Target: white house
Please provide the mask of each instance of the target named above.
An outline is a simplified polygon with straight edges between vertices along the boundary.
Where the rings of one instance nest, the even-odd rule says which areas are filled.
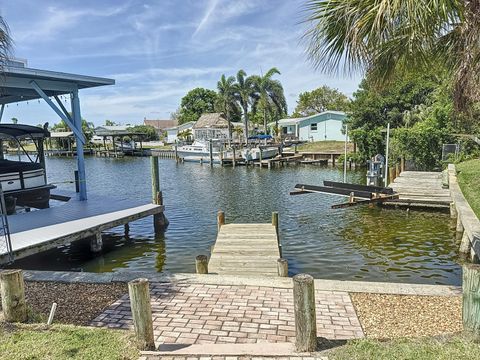
[[[192,129],[195,122],[191,121],[193,122],[188,122],[180,125],[164,129],[167,133],[167,143],[174,143],[177,139],[178,141],[178,134],[184,131]],[[193,135],[193,130],[192,132],[192,137]]]
[[[346,118],[346,114],[344,112],[336,111],[327,111],[302,118],[288,118],[279,120],[278,123],[282,137],[286,137],[290,136],[302,141],[325,141],[329,140],[342,141],[345,139],[345,135],[342,133],[343,123]],[[271,127],[275,126],[275,123],[270,123]]]

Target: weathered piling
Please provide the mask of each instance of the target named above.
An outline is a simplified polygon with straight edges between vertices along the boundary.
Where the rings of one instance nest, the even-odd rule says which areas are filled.
[[[196,273],[199,274],[208,274],[208,257],[205,255],[198,255],[195,260],[196,266]]]
[[[272,212],[272,224],[275,228],[277,233],[277,237],[278,237],[279,231],[279,213],[277,212]]]
[[[221,227],[221,226],[225,224],[225,213],[222,211],[218,211],[217,214],[217,230],[219,231]]]
[[[4,315],[4,321],[9,322],[25,322],[27,319],[27,307],[25,297],[25,288],[23,274],[22,270],[5,270],[0,272],[0,295],[2,299],[2,307]]]
[[[152,192],[152,203],[156,203],[157,199],[157,195],[160,190],[159,173],[159,168],[158,157],[156,156],[152,156],[150,157],[151,167],[151,172]]]
[[[296,337],[295,344],[297,352],[312,352],[316,350],[317,342],[316,315],[314,281],[313,277],[307,274],[298,274],[293,277],[293,286],[294,308],[295,319]]]
[[[209,157],[210,165],[213,166],[213,145],[212,140],[209,140]]]
[[[476,264],[463,264],[463,281],[462,285],[463,293],[463,297],[462,316],[464,329],[472,332],[480,336],[480,265]]]
[[[102,251],[103,247],[103,241],[101,232],[97,232],[94,237],[93,235],[90,239],[90,248],[91,252],[96,253],[98,253]]]
[[[288,260],[283,258],[279,258],[277,261],[278,275],[281,277],[288,277]]]
[[[152,203],[158,205],[163,205],[163,195],[160,189],[159,163],[157,156],[151,156],[151,160],[152,194]],[[155,233],[159,233],[163,232],[169,223],[165,216],[163,212],[161,212],[153,215],[154,225],[154,229]]]
[[[147,279],[141,278],[129,282],[128,286],[132,316],[133,320],[135,333],[138,344],[138,348],[141,350],[155,350],[155,346],[154,337],[152,315],[150,299],[149,283]]]

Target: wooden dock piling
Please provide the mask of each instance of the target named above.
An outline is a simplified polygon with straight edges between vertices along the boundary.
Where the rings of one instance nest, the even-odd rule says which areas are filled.
[[[102,236],[101,232],[98,232],[94,235],[96,236],[92,236],[90,242],[90,250],[94,253],[98,253],[102,251],[103,247],[103,243]]]
[[[280,257],[277,261],[278,275],[281,277],[288,277],[288,263],[287,259],[281,258]]]
[[[296,337],[295,344],[297,352],[315,352],[317,345],[317,339],[315,297],[314,281],[313,277],[307,274],[298,274],[293,277],[293,286],[294,308],[295,319]]]
[[[195,260],[196,266],[196,273],[199,274],[208,274],[208,257],[205,255],[198,255]]]
[[[149,283],[147,279],[140,278],[129,282],[128,286],[131,310],[138,347],[141,350],[155,350],[152,314],[150,299]]]
[[[160,185],[159,164],[157,156],[151,156],[151,160],[152,194],[152,203],[158,205],[163,205],[163,195],[160,189]],[[154,222],[154,230],[156,234],[163,232],[168,225],[168,221],[165,216],[163,212],[154,214],[153,218]]]
[[[221,225],[222,227],[225,223],[225,213],[222,211],[218,211],[217,214],[217,231],[220,231]]]
[[[25,297],[25,290],[23,274],[22,270],[4,270],[0,272],[0,293],[2,301],[2,308],[4,316],[4,321],[9,322],[25,322],[27,319],[27,307]]]
[[[463,293],[463,297],[462,316],[464,329],[480,336],[480,265],[476,264],[463,264],[463,281],[462,285]]]

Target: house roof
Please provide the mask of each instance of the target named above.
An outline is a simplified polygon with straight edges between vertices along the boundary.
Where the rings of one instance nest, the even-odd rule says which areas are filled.
[[[204,113],[206,114],[202,114],[198,121],[197,121],[193,127],[194,129],[209,128],[228,128],[228,122],[223,113]]]
[[[171,119],[165,120],[152,120],[144,119],[144,125],[149,126],[151,126],[158,130],[165,130],[165,129],[173,127],[177,125],[177,120],[169,120]]]
[[[60,72],[28,68],[23,63],[19,62],[10,61],[7,66],[2,66],[2,73],[0,79],[0,87],[1,91],[0,98],[0,104],[5,104],[36,99],[42,97],[33,89],[32,82],[35,82],[45,93],[49,97],[57,95],[68,94],[77,88],[79,89],[95,87],[107,85],[112,85],[116,82],[111,79],[80,75]]]
[[[285,126],[299,124],[304,121],[309,120],[313,118],[320,117],[319,121],[334,120],[342,121],[344,119],[339,119],[338,116],[342,117],[346,117],[346,113],[345,112],[328,110],[321,113],[314,114],[306,117],[292,118],[287,118],[279,120],[277,124]],[[338,117],[334,118],[329,117],[329,115],[335,115]],[[274,122],[273,122],[268,125],[275,124]]]
[[[172,127],[163,129],[166,131],[176,130],[181,131],[185,129],[191,128],[193,127],[195,123],[194,121],[189,121],[191,122],[184,123],[177,126]]]

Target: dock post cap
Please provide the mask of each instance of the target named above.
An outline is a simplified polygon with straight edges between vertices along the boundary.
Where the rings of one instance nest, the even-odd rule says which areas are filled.
[[[294,282],[303,283],[309,283],[314,281],[314,279],[311,275],[302,273],[303,274],[298,274],[292,277]]]
[[[24,270],[18,269],[7,269],[3,270],[0,270],[0,277],[11,275],[16,273],[20,273]]]
[[[197,255],[196,258],[196,260],[200,261],[204,261],[208,260],[208,257],[205,255]]]
[[[127,283],[134,285],[140,284],[147,283],[150,281],[146,278],[138,278],[133,280],[132,280]]]

